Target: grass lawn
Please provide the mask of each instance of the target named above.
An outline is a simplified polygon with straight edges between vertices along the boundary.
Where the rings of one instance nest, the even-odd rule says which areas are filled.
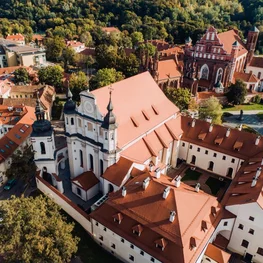
[[[249,103],[250,104],[246,104],[231,106],[226,106],[221,110],[226,111],[240,111],[241,109],[245,111],[250,110],[263,110],[263,104]]]
[[[189,168],[188,168],[185,173],[185,174],[182,179],[182,181],[188,181],[193,180],[197,181],[201,175],[201,173],[196,171],[194,171]]]
[[[206,185],[208,185],[211,190],[212,194],[215,195],[217,194],[220,189],[221,188],[225,186],[225,182],[224,181],[220,181],[217,179],[212,177],[208,177],[210,178],[206,181]]]

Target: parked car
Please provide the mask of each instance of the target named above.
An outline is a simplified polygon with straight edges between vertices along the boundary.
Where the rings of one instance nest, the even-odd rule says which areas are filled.
[[[16,181],[16,179],[12,179],[8,180],[8,181],[4,187],[4,190],[9,190],[15,185]]]

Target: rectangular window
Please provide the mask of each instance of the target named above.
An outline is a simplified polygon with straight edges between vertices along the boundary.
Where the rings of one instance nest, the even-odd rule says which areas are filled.
[[[152,256],[151,258],[151,262],[155,262],[155,260]]]
[[[231,162],[234,163],[235,163],[235,159],[232,159]]]
[[[262,256],[263,256],[263,248],[259,247],[257,251],[257,255],[258,254]]]
[[[100,234],[99,238],[102,242],[103,240],[103,236],[101,235]]]
[[[133,256],[129,254],[129,259],[130,261],[134,261],[134,256]]]
[[[191,144],[189,148],[192,149],[193,148]]]
[[[82,127],[82,124],[81,119],[78,119],[78,126],[81,127]]]
[[[200,152],[200,148],[198,146],[197,151],[198,152]]]
[[[241,246],[247,248],[248,248],[249,242],[247,240],[243,240]]]
[[[216,157],[218,155],[215,153],[214,152],[213,157]]]
[[[182,143],[182,147],[185,147],[185,143]]]
[[[244,226],[241,224],[239,224],[238,228],[242,230],[243,230]]]
[[[99,226],[99,223],[97,222],[94,224],[97,226]]]
[[[130,248],[134,249],[134,245],[132,244],[130,244]]]
[[[123,238],[122,237],[121,241],[123,244],[125,242]]]
[[[226,160],[226,156],[224,156],[223,155],[222,160]]]
[[[92,123],[88,122],[87,124],[88,128],[88,131],[93,131],[93,127]]]
[[[206,150],[205,152],[206,156],[208,154],[208,150]]]
[[[81,189],[79,188],[77,188],[77,193],[80,197],[81,195]]]
[[[111,248],[115,249],[116,247],[114,243],[112,243],[111,246]]]
[[[99,131],[99,135],[102,136],[103,136],[103,130],[100,126]]]
[[[144,251],[141,250],[140,253],[143,257],[144,255]]]
[[[228,224],[228,222],[224,222],[224,226],[227,226]]]
[[[249,220],[254,221],[254,217],[250,216],[249,219]]]
[[[107,230],[107,228],[105,226],[104,229],[105,233]]]
[[[249,234],[255,235],[254,234],[254,230],[253,229],[249,229]]]

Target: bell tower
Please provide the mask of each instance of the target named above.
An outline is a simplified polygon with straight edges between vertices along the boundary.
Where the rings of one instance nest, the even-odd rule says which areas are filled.
[[[255,50],[259,34],[259,32],[258,28],[254,26],[253,28],[249,30],[247,38],[247,42],[246,45],[248,52],[246,63],[247,66],[251,61],[254,55]]]

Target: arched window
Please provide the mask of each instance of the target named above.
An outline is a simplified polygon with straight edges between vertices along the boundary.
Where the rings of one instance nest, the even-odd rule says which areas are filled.
[[[228,167],[228,171],[226,175],[226,176],[232,178],[233,170],[234,169],[230,167],[229,169]]]
[[[201,68],[201,72],[200,76],[201,74],[201,79],[208,79],[209,73],[209,69],[207,65],[208,64],[204,64]]]
[[[192,155],[192,157],[191,164],[195,165],[196,160],[196,156],[194,155]]]
[[[223,73],[223,69],[221,68],[220,67],[217,71],[216,79],[215,83],[219,83],[217,82],[222,81]]]
[[[212,44],[210,43],[206,45],[206,51],[207,53],[211,53],[212,49]]]
[[[46,154],[46,151],[44,142],[40,142],[41,154]]]
[[[102,175],[104,171],[103,162],[102,158],[101,160],[100,158],[100,175]]]
[[[90,163],[90,170],[93,171],[94,170],[93,157],[90,153],[89,155]]]
[[[84,168],[83,167],[83,154],[82,150],[78,151],[80,152],[80,167]]]
[[[209,163],[208,170],[213,171],[214,165],[214,164],[211,160]]]
[[[71,125],[74,125],[74,118],[71,118]]]

